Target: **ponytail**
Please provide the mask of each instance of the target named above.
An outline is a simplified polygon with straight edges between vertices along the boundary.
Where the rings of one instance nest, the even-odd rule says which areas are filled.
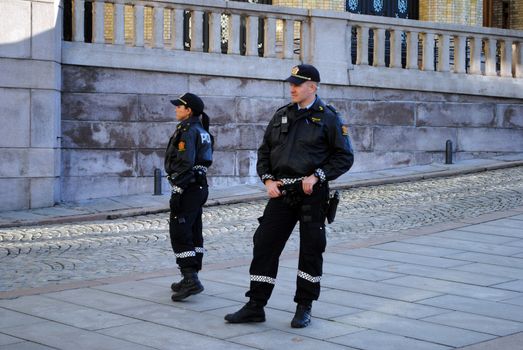
[[[214,138],[212,134],[211,134],[209,130],[210,120],[209,116],[204,112],[202,111],[201,115],[202,125],[205,130],[209,133],[211,140],[211,145],[212,149],[214,145]]]

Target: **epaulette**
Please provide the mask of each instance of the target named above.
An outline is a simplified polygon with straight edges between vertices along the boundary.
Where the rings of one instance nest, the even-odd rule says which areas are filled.
[[[278,108],[276,112],[277,112],[285,108],[292,106],[294,103],[290,102],[292,103],[289,103],[279,108]]]
[[[326,107],[330,109],[333,113],[338,114],[338,113],[334,106],[330,105],[331,104],[326,104]]]

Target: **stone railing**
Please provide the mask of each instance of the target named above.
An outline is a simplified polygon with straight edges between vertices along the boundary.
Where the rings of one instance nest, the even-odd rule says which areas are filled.
[[[64,43],[63,60],[66,64],[121,67],[160,71],[270,79],[278,79],[288,74],[289,67],[301,61],[316,64],[322,73],[322,81],[330,84],[445,92],[523,98],[523,32],[519,31],[432,23],[410,20],[360,15],[321,10],[309,10],[218,0],[189,0],[182,3],[177,0],[148,1],[134,0],[93,0],[86,8],[84,0],[74,0],[71,43]],[[86,18],[93,25],[89,34],[84,31]],[[88,15],[83,11],[90,8]]]

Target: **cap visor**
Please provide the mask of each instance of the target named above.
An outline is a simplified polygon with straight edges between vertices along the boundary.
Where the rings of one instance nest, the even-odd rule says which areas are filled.
[[[301,79],[300,78],[293,76],[291,76],[284,80],[287,82],[292,83],[298,85],[299,85],[309,80]]]
[[[185,105],[181,100],[177,99],[175,100],[170,100],[171,103],[176,106]]]

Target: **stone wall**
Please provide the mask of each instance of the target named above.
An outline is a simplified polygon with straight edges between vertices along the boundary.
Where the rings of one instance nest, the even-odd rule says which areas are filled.
[[[2,123],[0,130],[0,210],[18,209],[51,206],[59,199],[60,152],[59,147],[60,125],[60,98],[61,16],[58,1],[48,0],[33,1],[25,0],[2,0],[0,4],[0,119]]]
[[[155,167],[163,168],[163,152],[170,135],[175,130],[174,109],[169,100],[187,91],[202,95],[212,122],[211,130],[215,137],[215,161],[210,170],[211,185],[218,187],[259,181],[255,173],[256,150],[262,139],[264,129],[275,110],[288,100],[287,85],[278,80],[228,78],[172,73],[162,73],[131,70],[72,66],[63,66],[62,118],[63,140],[63,201],[137,193],[152,193],[153,187],[152,175]],[[452,139],[457,150],[456,158],[461,159],[523,150],[523,101],[439,93],[410,92],[402,90],[378,89],[349,86],[321,85],[320,94],[340,111],[350,126],[350,131],[356,150],[356,161],[353,171],[372,170],[444,161],[445,140]]]

